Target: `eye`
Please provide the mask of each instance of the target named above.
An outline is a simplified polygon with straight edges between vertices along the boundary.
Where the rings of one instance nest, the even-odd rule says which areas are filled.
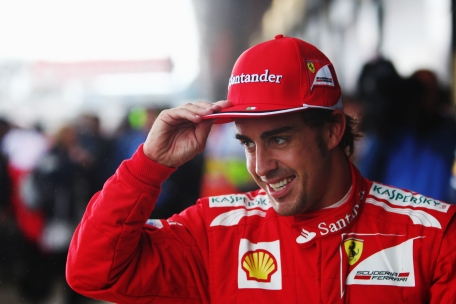
[[[276,145],[281,145],[286,143],[287,141],[287,139],[282,137],[272,137],[271,140],[272,143]]]
[[[242,145],[247,149],[249,149],[253,147],[254,145],[255,144],[251,141],[240,141],[241,145]]]

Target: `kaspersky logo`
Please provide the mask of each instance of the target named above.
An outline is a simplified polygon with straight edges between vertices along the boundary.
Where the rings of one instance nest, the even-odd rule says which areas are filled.
[[[450,205],[437,200],[432,199],[416,193],[399,189],[376,183],[373,183],[371,188],[369,194],[377,198],[385,200],[394,205],[404,207],[418,207],[435,210],[444,213],[448,212]]]
[[[269,252],[265,250],[260,249],[259,250],[247,252],[241,259],[242,268],[246,273],[248,280],[254,280],[260,282],[271,282],[271,276],[277,271],[278,267],[277,262],[274,256]]]
[[[238,286],[239,289],[255,289],[278,290],[282,290],[282,277],[281,266],[280,245],[280,241],[265,242],[253,243],[246,239],[241,239],[239,246]]]

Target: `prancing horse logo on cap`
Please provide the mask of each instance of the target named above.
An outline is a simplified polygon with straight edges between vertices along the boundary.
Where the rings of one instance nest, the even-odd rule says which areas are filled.
[[[309,70],[313,73],[315,73],[315,67],[313,63],[311,62],[307,62],[307,66]]]
[[[310,91],[312,92],[315,86],[326,86],[335,87],[335,81],[334,79],[328,63],[317,61],[307,61],[306,64],[309,70],[308,74],[310,82]]]

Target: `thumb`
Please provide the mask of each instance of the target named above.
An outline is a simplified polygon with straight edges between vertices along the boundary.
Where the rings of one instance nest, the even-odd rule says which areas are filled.
[[[202,152],[205,148],[210,131],[212,127],[212,126],[216,120],[215,119],[211,119],[209,120],[203,120],[199,123],[196,125],[195,134],[196,137],[200,147],[201,147],[201,151],[198,152]]]

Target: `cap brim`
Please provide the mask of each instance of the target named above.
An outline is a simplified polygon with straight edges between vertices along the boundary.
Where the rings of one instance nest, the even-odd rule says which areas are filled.
[[[245,110],[235,109],[240,106],[227,108],[219,112],[203,116],[203,119],[217,119],[215,123],[219,124],[232,122],[236,118],[250,118],[270,116],[283,114],[315,108],[326,109],[330,110],[343,109],[342,98],[340,98],[338,102],[334,106],[328,107],[318,106],[314,106],[305,104],[301,107],[297,107],[284,109],[270,110],[263,110],[263,111],[255,109],[251,110]]]

